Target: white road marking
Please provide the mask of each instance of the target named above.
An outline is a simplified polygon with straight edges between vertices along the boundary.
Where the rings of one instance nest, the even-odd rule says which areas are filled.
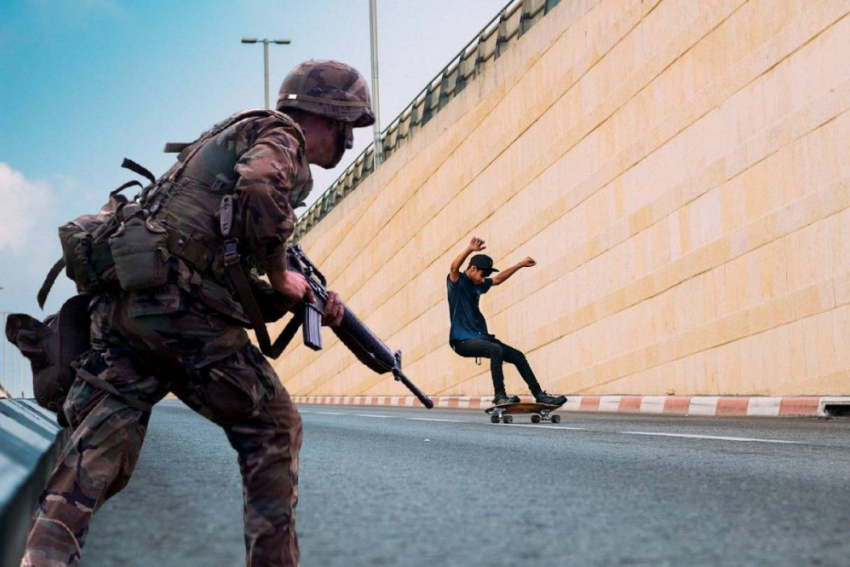
[[[395,416],[388,415],[370,414],[353,414],[360,417],[381,418],[394,418]]]
[[[512,427],[525,427],[543,429],[549,430],[550,429],[555,429],[575,431],[593,431],[587,428],[573,427],[564,426],[548,425],[524,424],[515,423],[509,424],[503,424],[499,423],[497,424],[489,423],[488,425],[496,426],[500,425],[504,425]]]
[[[708,440],[739,442],[749,442],[779,444],[808,444],[806,442],[771,439],[693,434],[638,431],[629,431],[603,430],[578,427],[560,426],[545,424],[503,424],[483,423],[478,421],[432,418],[408,417],[403,419],[413,421],[452,423],[463,423],[490,426],[527,427],[546,430],[588,431],[590,432],[629,435]],[[398,416],[382,414],[359,414],[347,412],[300,411],[303,413],[310,413],[324,415],[345,415],[361,417],[386,419],[387,418],[398,418]]]
[[[807,444],[803,442],[772,439],[752,438],[691,434],[670,433],[656,432],[624,431],[614,432],[617,433],[627,435],[655,436],[694,439],[715,440],[739,442],[753,442],[783,444]]]

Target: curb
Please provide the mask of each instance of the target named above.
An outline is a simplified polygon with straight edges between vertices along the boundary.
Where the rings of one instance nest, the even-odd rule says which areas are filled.
[[[653,396],[614,395],[610,396],[571,396],[561,410],[569,412],[589,412],[661,414],[688,416],[743,417],[755,416],[786,417],[846,415],[850,414],[850,397],[831,397],[811,396],[780,397],[686,396]],[[296,404],[408,407],[423,407],[414,396],[291,396]],[[492,396],[434,396],[435,408],[454,409],[483,409],[491,406]],[[521,396],[522,402],[533,401],[530,396]]]
[[[58,426],[55,415],[41,408],[32,400],[0,399],[0,550],[0,567],[18,566],[24,552],[26,537],[39,496],[55,465],[68,431]]]

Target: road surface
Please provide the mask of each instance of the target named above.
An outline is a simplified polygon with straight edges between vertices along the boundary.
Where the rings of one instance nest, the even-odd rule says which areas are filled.
[[[850,419],[708,418],[607,414],[565,414],[561,424],[531,425],[526,416],[516,417],[514,425],[492,424],[481,410],[436,410],[365,407],[300,406],[305,424],[298,517],[303,566],[410,566],[595,565],[603,566],[716,565],[850,565]],[[175,401],[157,405],[137,471],[126,490],[108,503],[94,519],[82,561],[86,567],[140,566],[244,565],[241,517],[241,485],[234,454],[221,431]]]

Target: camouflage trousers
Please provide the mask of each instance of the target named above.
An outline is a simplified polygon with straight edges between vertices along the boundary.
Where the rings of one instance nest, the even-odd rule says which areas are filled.
[[[92,514],[127,484],[137,462],[144,439],[150,413],[137,408],[138,402],[154,405],[170,390],[194,410],[223,427],[237,457],[243,480],[245,540],[248,567],[299,565],[299,552],[294,513],[297,501],[298,457],[303,436],[300,415],[266,359],[249,341],[245,330],[180,291],[162,296],[100,296],[92,309],[93,350],[77,361],[78,376],[65,402],[64,411],[73,432],[42,495],[28,537],[23,566],[78,566]],[[116,388],[118,396],[108,393],[80,376],[86,372]]]

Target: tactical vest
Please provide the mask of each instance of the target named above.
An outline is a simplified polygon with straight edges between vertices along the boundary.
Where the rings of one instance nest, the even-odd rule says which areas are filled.
[[[304,150],[305,141],[301,131],[290,117],[278,111],[261,109],[240,112],[219,123],[190,144],[177,144],[180,151],[177,163],[158,180],[147,170],[128,159],[121,165],[149,179],[152,183],[144,188],[138,201],[130,201],[118,193],[130,186],[142,184],[136,181],[126,183],[111,193],[109,203],[96,215],[85,215],[66,224],[59,231],[64,256],[50,271],[38,295],[41,307],[63,266],[69,278],[76,282],[78,293],[96,294],[111,290],[137,291],[160,286],[169,281],[169,257],[173,255],[185,261],[197,275],[205,278],[202,287],[212,306],[245,322],[245,313],[232,297],[235,290],[225,268],[225,241],[231,242],[231,255],[246,252],[236,247],[237,241],[228,233],[232,228],[234,187],[238,179],[235,168],[239,158],[232,144],[227,143],[228,137],[240,122],[252,119],[272,117],[299,140],[299,177],[288,195],[293,209],[301,204],[313,185]],[[251,257],[241,256],[247,266],[252,264]],[[193,285],[201,283],[198,278],[190,278]]]
[[[312,187],[309,165],[304,154],[305,140],[301,131],[288,115],[272,110],[253,110],[236,114],[211,129],[191,144],[169,144],[166,149],[181,151],[177,163],[152,186],[143,193],[141,203],[150,213],[151,220],[167,232],[167,251],[186,263],[193,273],[177,270],[183,287],[190,286],[203,302],[222,313],[247,324],[258,326],[247,304],[247,282],[241,270],[232,269],[235,262],[247,268],[253,267],[253,260],[237,239],[241,227],[234,226],[239,216],[233,193],[238,177],[235,168],[241,156],[230,141],[242,121],[272,116],[299,141],[298,155],[301,165],[296,183],[289,193],[290,203],[293,208],[299,205]]]
[[[177,164],[143,195],[142,203],[149,211],[153,220],[168,231],[168,252],[186,260],[195,271],[219,284],[229,287],[230,282],[224,267],[225,242],[233,238],[233,221],[235,212],[233,199],[224,199],[232,194],[238,178],[235,168],[241,156],[232,144],[227,143],[242,121],[256,118],[275,117],[286,130],[298,139],[301,165],[296,186],[290,189],[290,204],[295,209],[313,186],[304,150],[305,141],[299,128],[287,115],[273,110],[239,112],[213,128],[191,144],[182,149]],[[245,250],[240,250],[248,265],[252,263]],[[222,230],[228,230],[231,234],[223,235]]]
[[[148,178],[152,183],[144,188],[138,200],[128,199],[119,193],[132,185],[143,186],[137,181],[126,183],[111,193],[109,201],[97,214],[82,216],[59,228],[63,256],[50,271],[38,294],[38,302],[42,308],[58,274],[64,269],[81,294],[94,294],[117,290],[134,291],[159,287],[171,281],[176,259],[188,265],[192,272],[188,275],[178,267],[178,279],[212,308],[254,327],[262,352],[269,354],[271,347],[262,312],[250,288],[242,264],[250,268],[250,258],[241,258],[238,239],[231,232],[234,214],[233,190],[238,179],[234,169],[239,158],[233,147],[221,142],[227,139],[228,130],[244,120],[273,116],[299,140],[300,177],[290,193],[290,203],[296,207],[310,190],[312,183],[304,151],[304,136],[289,116],[273,110],[254,110],[238,113],[215,126],[191,144],[181,144],[178,162],[158,181],[148,170],[127,159],[122,166]],[[35,391],[39,404],[55,412],[60,408],[74,376],[81,377],[141,410],[150,412],[150,406],[136,400],[126,399],[109,384],[78,369],[73,373],[69,363],[88,347],[88,295],[78,295],[67,302],[59,313],[42,323],[28,316],[10,315],[6,330],[9,340],[18,346],[33,365]]]

